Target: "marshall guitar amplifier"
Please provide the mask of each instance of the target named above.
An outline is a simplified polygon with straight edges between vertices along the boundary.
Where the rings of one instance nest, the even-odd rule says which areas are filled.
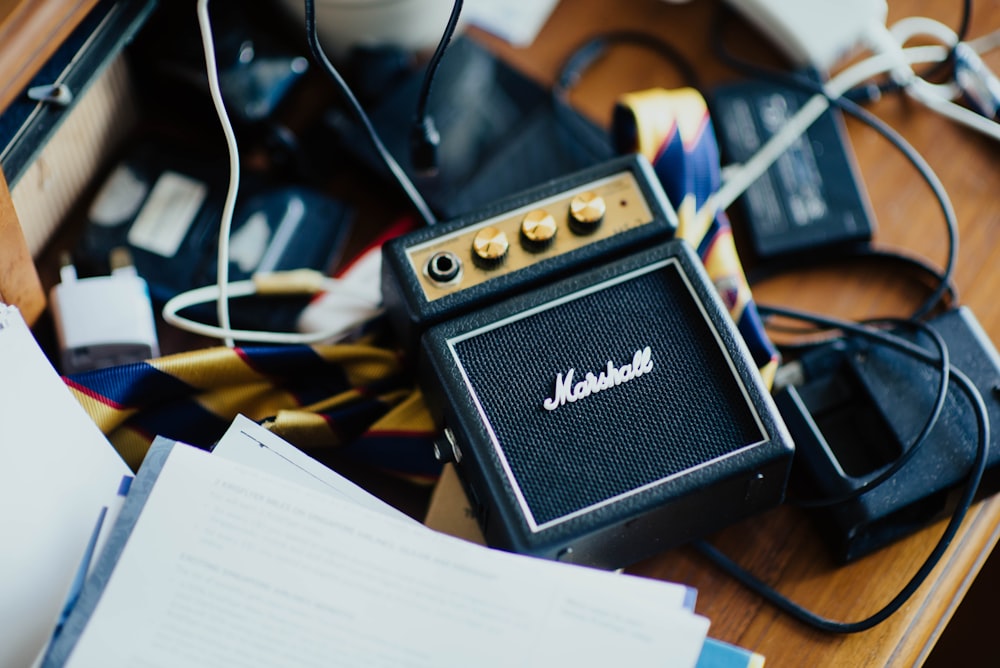
[[[402,237],[386,254],[383,294],[402,335],[419,336],[420,381],[443,435],[435,447],[442,458],[454,462],[490,546],[609,569],[628,565],[782,502],[794,448],[744,343],[696,254],[685,241],[669,239],[671,215],[662,212],[660,196],[646,197],[647,181],[635,178],[634,162],[616,164],[611,179],[625,179],[614,195],[605,191],[605,204],[642,211],[629,219],[660,228],[658,236],[647,228],[642,250],[612,236],[605,240],[614,253],[600,253],[593,246],[569,251],[587,259],[567,261],[559,272],[540,264],[483,264],[472,260],[475,234],[462,227],[431,230],[441,236]],[[449,291],[425,288],[437,269],[429,258],[440,251],[433,238],[464,240],[449,250],[462,266]],[[568,205],[561,191],[590,200],[594,182],[604,187],[607,173],[552,186],[543,208]],[[517,213],[519,219],[539,209],[538,202],[524,200]],[[448,308],[427,306],[451,297]]]
[[[781,502],[794,449],[755,367],[698,260],[685,241],[673,241],[430,328],[423,341],[428,398],[445,429],[445,440],[437,447],[455,462],[489,544],[510,550],[606,568],[622,567]]]

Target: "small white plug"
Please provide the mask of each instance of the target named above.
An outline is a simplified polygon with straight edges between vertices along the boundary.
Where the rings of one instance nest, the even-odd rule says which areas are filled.
[[[873,24],[884,25],[887,17],[887,3],[883,0],[724,0],[763,33],[798,67],[810,67],[827,76],[837,63],[853,53],[865,42]]]
[[[160,355],[153,312],[147,284],[137,273],[127,249],[114,249],[111,258],[112,273],[107,276],[79,278],[76,269],[66,258],[60,270],[60,283],[51,289],[50,304],[60,351],[60,372],[66,375],[148,359]]]

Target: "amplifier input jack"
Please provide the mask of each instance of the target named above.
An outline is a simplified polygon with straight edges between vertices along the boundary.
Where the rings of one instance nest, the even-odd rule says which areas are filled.
[[[425,273],[432,281],[440,285],[447,285],[457,282],[461,275],[462,271],[462,261],[456,254],[450,251],[440,251],[435,253],[429,258],[425,267]]]

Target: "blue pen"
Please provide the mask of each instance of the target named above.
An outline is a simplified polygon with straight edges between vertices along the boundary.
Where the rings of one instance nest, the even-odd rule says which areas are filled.
[[[106,506],[101,508],[95,527],[89,540],[82,560],[75,575],[66,601],[53,631],[52,640],[55,640],[73,609],[78,599],[90,567],[104,520],[108,510]]]
[[[97,545],[103,525],[109,511],[109,506],[103,506],[100,511],[95,525],[76,573],[65,602],[43,654],[46,658],[55,642],[78,601],[95,555]],[[122,477],[117,492],[117,496],[120,501],[124,500],[134,478],[126,475]]]

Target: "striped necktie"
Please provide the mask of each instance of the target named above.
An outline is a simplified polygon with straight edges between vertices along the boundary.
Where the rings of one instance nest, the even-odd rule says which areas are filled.
[[[130,466],[137,469],[155,436],[159,435],[209,449],[222,435],[238,413],[253,419],[315,457],[334,449],[349,458],[391,474],[420,482],[436,480],[441,465],[431,456],[435,428],[421,397],[394,350],[368,344],[344,344],[304,346],[216,347],[170,355],[142,362],[92,371],[63,378],[67,385]]]
[[[744,339],[767,387],[771,387],[780,359],[777,349],[769,339],[757,310],[734,243],[731,226],[724,211],[702,212],[702,205],[721,183],[719,151],[706,102],[699,92],[691,87],[671,90],[653,89],[624,95],[614,107],[612,119],[612,137],[616,150],[622,153],[638,152],[649,160],[669,199],[677,209],[679,223],[678,236],[688,241],[697,251],[709,275]]]

